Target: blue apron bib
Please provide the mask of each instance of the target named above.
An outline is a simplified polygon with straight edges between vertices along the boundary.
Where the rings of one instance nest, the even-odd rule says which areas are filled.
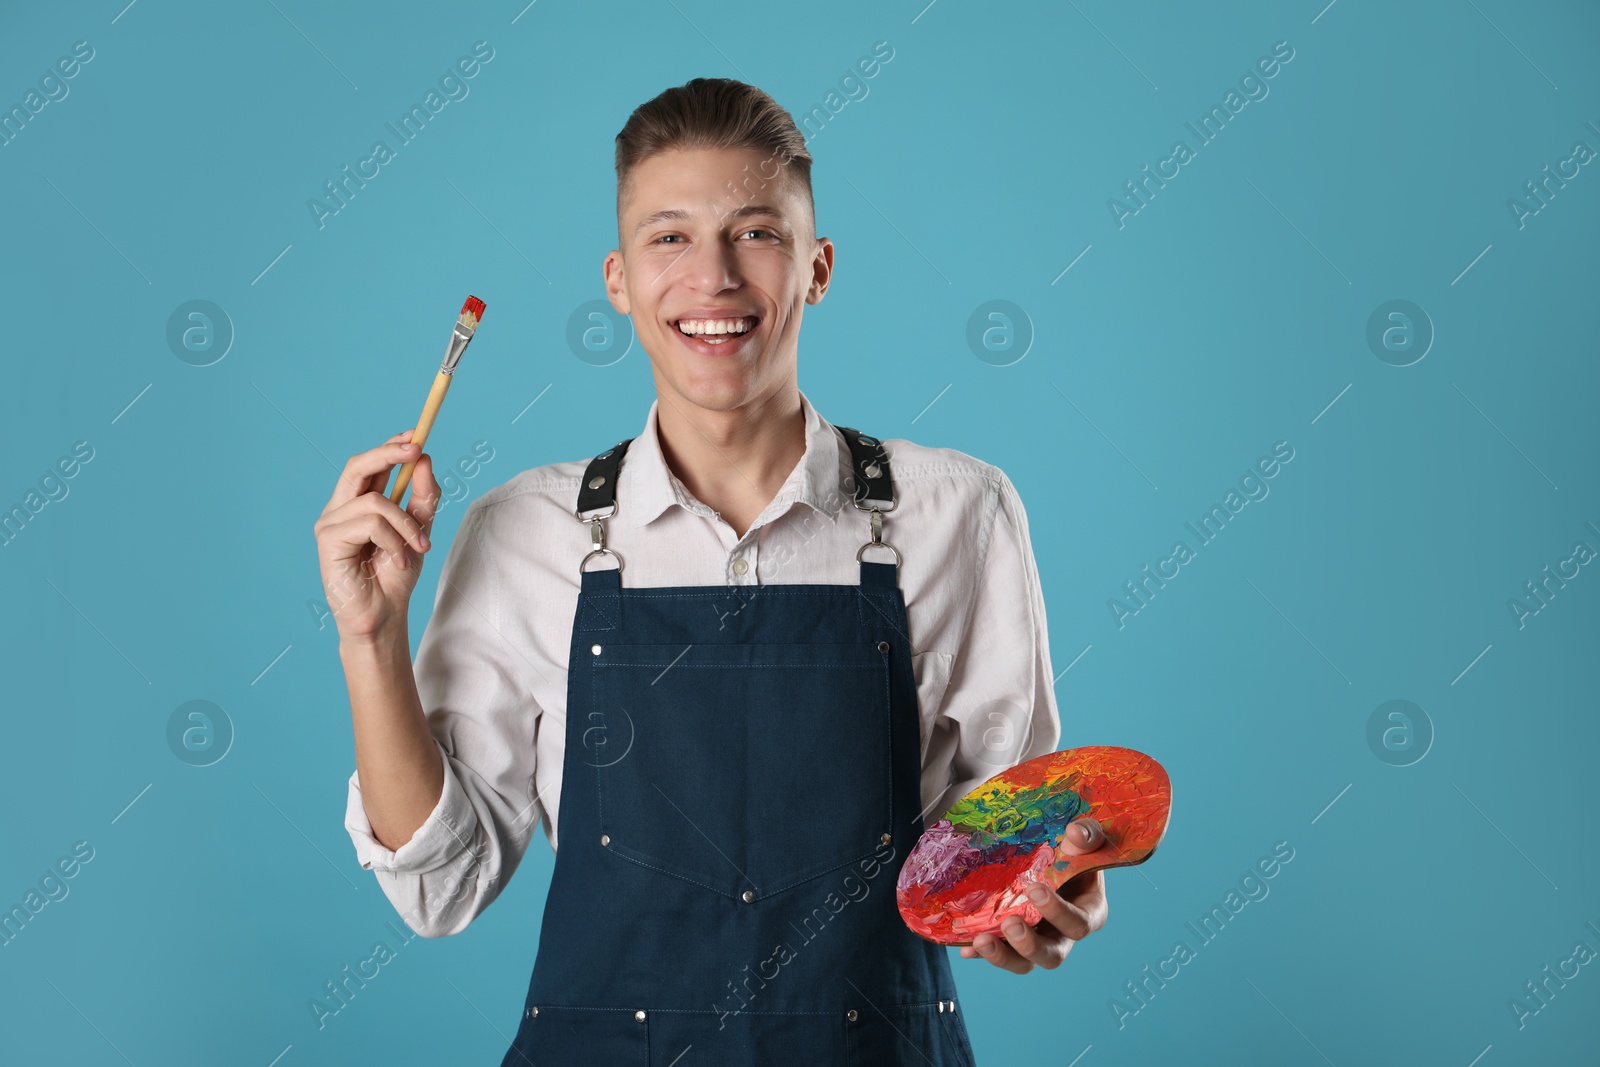
[[[858,551],[860,585],[803,584],[623,588],[621,568],[583,569],[592,557],[609,554],[600,520],[615,513],[615,475],[629,440],[593,459],[585,473],[575,514],[590,525],[595,549],[584,558],[570,654],[560,839],[525,1009],[502,1067],[583,1065],[673,1067],[731,1064],[969,1067],[972,1056],[945,950],[909,931],[896,908],[896,878],[920,831],[920,729],[906,613],[895,564],[861,559],[871,546],[895,551],[881,540],[882,513],[894,507],[888,460],[877,440],[840,426],[852,454],[857,508],[869,513],[873,538]]]

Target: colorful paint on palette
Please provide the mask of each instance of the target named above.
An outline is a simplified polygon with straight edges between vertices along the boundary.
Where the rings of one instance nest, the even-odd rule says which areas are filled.
[[[1002,921],[1014,914],[1030,925],[1041,920],[1039,910],[1024,896],[1026,887],[1039,880],[1056,889],[1073,876],[1093,869],[1139,864],[1150,857],[1166,832],[1172,791],[1167,773],[1156,760],[1136,750],[1113,746],[1090,746],[1050,753],[999,773],[966,795],[924,832],[900,871],[897,887],[898,908],[910,928],[921,937],[940,944],[966,945],[981,931],[998,935]],[[1095,852],[1078,855],[1057,849],[1069,824],[1082,816],[1095,818],[1106,831],[1107,843]]]

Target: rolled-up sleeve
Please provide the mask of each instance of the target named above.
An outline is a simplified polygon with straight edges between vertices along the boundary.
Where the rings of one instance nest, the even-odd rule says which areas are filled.
[[[460,932],[493,901],[511,878],[544,811],[533,789],[538,708],[527,683],[528,664],[502,634],[500,584],[484,528],[491,511],[481,507],[482,497],[470,505],[442,566],[432,613],[420,641],[414,667],[420,699],[443,765],[443,792],[431,813],[409,840],[393,851],[375,839],[363,804],[358,771],[349,778],[345,824],[362,867],[373,871],[384,893],[409,927],[424,937],[442,937]]]
[[[955,655],[940,717],[956,738],[948,768],[948,784],[935,810],[926,814],[930,824],[960,797],[1000,771],[1057,748],[1062,731],[1054,692],[1045,607],[1024,507],[1010,479],[996,467],[993,500],[981,562],[974,577],[971,619]]]

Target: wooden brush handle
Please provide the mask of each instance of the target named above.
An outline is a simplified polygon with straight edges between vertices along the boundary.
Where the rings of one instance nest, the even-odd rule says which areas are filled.
[[[421,451],[452,381],[452,376],[441,371],[437,374],[424,407],[411,437],[410,443],[417,445],[420,458]],[[409,461],[401,466],[394,486],[387,496],[394,503],[399,504],[410,482],[416,461]]]

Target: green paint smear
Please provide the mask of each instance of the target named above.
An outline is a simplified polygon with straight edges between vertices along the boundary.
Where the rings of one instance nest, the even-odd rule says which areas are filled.
[[[1032,844],[1043,841],[1053,845],[1059,830],[1073,819],[1088,811],[1089,806],[1077,792],[1063,786],[1046,784],[1035,788],[1018,790],[1014,794],[999,785],[961,800],[946,815],[955,828],[972,834],[971,846],[987,849],[1000,844]]]

